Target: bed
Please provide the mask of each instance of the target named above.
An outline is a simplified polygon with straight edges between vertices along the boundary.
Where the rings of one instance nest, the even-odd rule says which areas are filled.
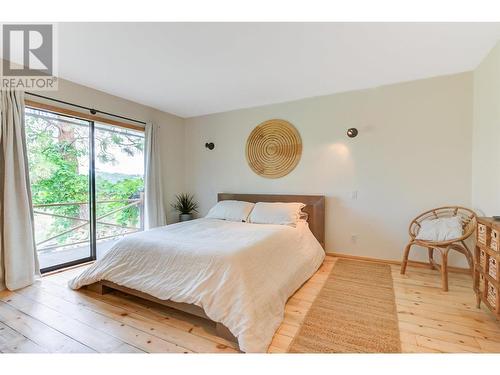
[[[216,322],[218,335],[238,341],[239,349],[245,352],[265,352],[283,319],[286,300],[317,271],[324,258],[324,197],[304,195],[276,195],[224,194],[220,193],[217,201],[234,200],[253,202],[301,202],[306,205],[302,210],[308,214],[308,221],[297,223],[296,227],[268,224],[255,224],[203,218],[158,228],[125,237],[89,268],[68,283],[73,290],[85,287],[100,293],[105,293],[114,289],[209,319]]]

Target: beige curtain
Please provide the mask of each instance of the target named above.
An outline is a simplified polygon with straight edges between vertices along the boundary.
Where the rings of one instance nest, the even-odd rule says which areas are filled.
[[[145,129],[145,229],[149,229],[166,225],[166,217],[163,200],[162,179],[162,170],[160,162],[159,139],[159,129],[157,125],[148,122]]]
[[[33,283],[35,276],[40,274],[34,239],[34,230],[26,146],[24,123],[24,93],[19,91],[1,90],[0,95],[0,245],[0,289],[6,288],[13,290],[27,286]]]

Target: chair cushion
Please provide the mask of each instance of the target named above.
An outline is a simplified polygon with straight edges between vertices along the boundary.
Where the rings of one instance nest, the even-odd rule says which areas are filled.
[[[463,234],[463,230],[461,221],[459,217],[455,216],[453,217],[423,220],[420,224],[421,226],[419,231],[416,237],[417,240],[422,240],[436,242],[448,241],[454,239],[460,238]]]

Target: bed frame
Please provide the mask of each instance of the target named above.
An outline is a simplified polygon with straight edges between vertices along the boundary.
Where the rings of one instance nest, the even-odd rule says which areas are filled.
[[[229,200],[240,200],[254,203],[259,202],[300,202],[306,204],[303,211],[307,213],[309,226],[311,231],[324,249],[324,228],[325,200],[324,196],[308,195],[279,195],[257,194],[240,194],[218,193],[218,201]],[[162,300],[143,292],[122,286],[106,280],[103,280],[89,285],[85,288],[99,294],[105,294],[116,290],[134,296],[200,317],[205,319],[210,320],[201,307],[192,304],[180,303],[167,300]],[[219,322],[215,322],[216,330],[217,335],[221,337],[237,343],[237,339],[232,334],[229,329]]]

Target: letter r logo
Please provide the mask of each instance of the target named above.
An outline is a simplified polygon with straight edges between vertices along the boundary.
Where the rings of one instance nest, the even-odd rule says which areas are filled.
[[[53,72],[53,25],[32,25],[26,24],[22,25],[4,24],[2,27],[3,57],[3,76],[50,76]]]

